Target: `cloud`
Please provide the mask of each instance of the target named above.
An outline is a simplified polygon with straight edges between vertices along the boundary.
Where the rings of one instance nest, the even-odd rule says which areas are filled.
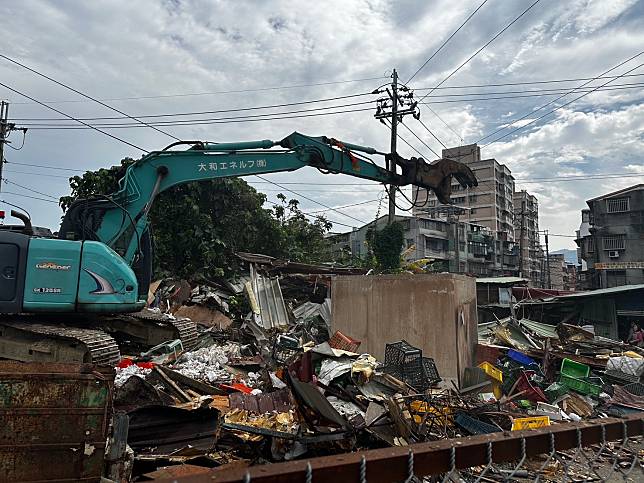
[[[390,81],[388,74],[396,67],[405,82],[479,4],[480,0],[461,2],[442,0],[436,2],[372,0],[313,2],[274,1],[225,3],[200,0],[81,2],[0,2],[0,17],[12,19],[3,26],[4,38],[21,38],[2,52],[89,94],[103,98],[148,96],[250,90],[236,93],[109,101],[123,111],[137,115],[230,109],[295,102],[367,92]],[[451,78],[442,87],[596,76],[640,50],[644,42],[642,2],[573,0],[565,2],[543,1]],[[517,178],[620,172],[637,173],[643,157],[643,92],[639,89],[596,92],[553,115],[545,126],[539,121],[510,138],[482,150],[511,167]],[[339,115],[281,120],[162,128],[180,138],[219,141],[278,139],[293,131],[330,136],[388,151],[390,131],[374,119],[371,110]],[[136,150],[89,130],[54,131],[30,129],[22,151],[5,150],[8,161],[88,170],[116,163],[122,157],[140,155]],[[446,146],[473,142],[528,112],[528,119],[538,117],[533,110],[554,97],[436,103],[422,109],[422,120]],[[488,2],[409,84],[415,89],[437,84],[525,8],[523,2]],[[635,179],[626,178],[595,182],[516,184],[538,193],[543,216],[542,227],[570,231],[575,229],[584,200]],[[377,198],[379,185],[343,176],[324,176],[312,168],[269,176],[276,181],[323,183],[336,182],[357,183],[361,186],[316,186],[309,196],[333,207]],[[77,95],[0,60],[1,81],[43,100],[81,100]],[[5,176],[33,189],[58,196],[68,192],[66,172],[8,165]],[[55,227],[61,212],[55,204],[3,194],[3,198],[29,208],[36,224]],[[159,149],[173,140],[148,128],[116,129],[112,133],[147,149]],[[10,99],[12,118],[59,117],[53,113],[1,88],[0,96]],[[74,116],[111,116],[116,114],[88,101],[54,105]],[[404,122],[436,152],[443,146],[410,116]],[[360,219],[371,220],[377,211],[376,203],[357,206],[347,211]],[[427,160],[435,156],[403,128],[400,132]],[[374,77],[379,79],[307,87],[269,88]],[[406,157],[419,155],[401,141],[398,150]],[[440,93],[487,92],[487,88],[436,91]],[[352,226],[352,220],[335,212],[328,217]],[[302,200],[302,210],[323,209],[320,205]],[[494,87],[493,91],[532,89],[532,87]],[[558,88],[574,88],[581,81],[556,84]],[[289,186],[305,195],[311,185]],[[614,82],[639,82],[639,76]],[[255,184],[260,189],[277,189],[263,184]],[[277,192],[266,191],[272,201]],[[324,103],[341,105],[347,101]]]

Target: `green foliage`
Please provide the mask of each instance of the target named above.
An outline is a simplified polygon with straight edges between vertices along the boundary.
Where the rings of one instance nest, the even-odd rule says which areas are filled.
[[[319,262],[328,251],[324,235],[332,226],[324,217],[318,217],[311,223],[301,211],[296,200],[288,200],[280,194],[281,204],[272,209],[262,208],[267,197],[253,188],[240,178],[227,178],[178,185],[160,194],[149,215],[155,244],[155,276],[175,276],[190,279],[205,277],[226,276],[237,271],[238,263],[234,253],[240,251],[260,253],[301,262]],[[119,180],[125,169],[134,160],[124,159],[119,166],[99,170],[70,178],[71,195],[60,198],[61,205],[65,211],[76,198],[86,198],[96,194],[108,194],[117,190]]]
[[[401,258],[401,252],[404,241],[404,227],[399,223],[395,222],[385,226],[381,231],[374,231],[370,233],[371,243],[373,253],[379,267],[383,270],[395,270],[400,268]]]

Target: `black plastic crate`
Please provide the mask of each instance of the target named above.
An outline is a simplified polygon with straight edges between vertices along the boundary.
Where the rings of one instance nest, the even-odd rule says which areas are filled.
[[[395,363],[384,366],[384,372],[391,374],[420,392],[424,391],[442,380],[439,374],[434,359],[427,357],[422,357],[422,351],[410,345],[404,341],[393,344],[388,344],[387,346],[396,346],[395,349],[389,349],[390,361]],[[405,360],[405,363],[400,363],[401,360]]]
[[[428,382],[428,387],[438,383],[442,380],[437,369],[434,359],[427,357],[422,357],[424,379]]]
[[[403,366],[409,363],[414,363],[418,361],[420,367],[420,360],[422,357],[422,350],[411,345],[404,340],[398,342],[386,344],[385,349],[385,366]]]
[[[390,374],[414,387],[422,380],[423,369],[422,358],[422,350],[410,345],[407,341],[402,340],[395,343],[386,344],[385,349],[385,365],[384,372]]]
[[[465,413],[458,413],[454,420],[457,426],[458,426],[472,435],[487,434],[503,431],[494,425],[473,418]]]
[[[618,370],[606,370],[604,374],[604,379],[614,384],[625,385],[631,383],[639,382],[639,377],[629,374],[623,372]]]
[[[274,361],[279,364],[288,364],[298,356],[302,351],[297,340],[287,336],[278,336],[274,342],[271,356]]]
[[[625,390],[634,395],[640,396],[644,396],[644,384],[643,384],[639,382],[635,382],[624,386],[623,387]]]

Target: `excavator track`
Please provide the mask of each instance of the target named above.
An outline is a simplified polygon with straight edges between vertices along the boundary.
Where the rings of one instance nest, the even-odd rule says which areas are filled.
[[[197,342],[197,330],[196,323],[187,318],[178,318],[149,310],[143,310],[143,311],[130,315],[142,321],[149,321],[171,325],[175,329],[182,344],[184,350],[189,350],[195,346]]]
[[[109,335],[101,330],[45,324],[30,320],[23,320],[21,316],[10,319],[0,321],[0,330],[3,345],[0,354],[3,357],[29,361],[70,362],[70,358],[77,362],[84,362],[113,365],[119,362],[121,356],[119,348],[115,340]]]

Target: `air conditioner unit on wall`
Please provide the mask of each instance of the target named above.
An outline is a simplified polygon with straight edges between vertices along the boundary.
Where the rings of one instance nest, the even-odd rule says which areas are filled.
[[[609,251],[608,254],[609,258],[619,258],[619,251],[615,250],[613,251]]]

